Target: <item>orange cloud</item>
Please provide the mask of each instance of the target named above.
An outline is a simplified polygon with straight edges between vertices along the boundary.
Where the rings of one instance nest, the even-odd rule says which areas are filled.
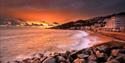
[[[11,15],[16,17],[19,18],[25,19],[31,21],[29,20],[36,21],[41,21],[54,22],[64,23],[70,21],[79,19],[83,18],[83,19],[88,17],[82,16],[77,14],[77,12],[68,11],[62,10],[61,11],[53,10],[49,9],[51,10],[47,9],[49,10],[28,10],[24,9],[26,10],[16,10],[10,13]]]

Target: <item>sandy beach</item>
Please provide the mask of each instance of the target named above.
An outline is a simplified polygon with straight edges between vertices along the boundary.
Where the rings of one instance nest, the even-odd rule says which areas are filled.
[[[50,52],[54,52],[56,51],[61,52],[66,50],[70,50],[74,49],[79,50],[81,49],[90,47],[94,45],[99,44],[106,42],[108,42],[112,40],[112,38],[101,35],[96,33],[90,32],[81,31],[77,30],[61,30],[47,29],[43,29],[35,28],[37,29],[31,28],[26,28],[16,29],[18,28],[12,29],[7,29],[3,28],[5,29],[0,29],[0,61],[9,61],[15,59],[20,59],[28,57],[30,57],[32,54],[41,52],[42,53],[46,53],[46,54]]]

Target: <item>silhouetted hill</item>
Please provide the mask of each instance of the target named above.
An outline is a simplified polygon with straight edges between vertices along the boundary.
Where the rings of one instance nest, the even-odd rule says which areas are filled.
[[[24,20],[17,18],[10,17],[6,16],[0,16],[0,25],[21,25],[19,24],[26,22]]]
[[[89,19],[85,20],[81,20],[73,21],[59,25],[59,26],[54,27],[52,28],[61,29],[80,29],[80,27],[87,27],[85,26],[92,27],[94,26],[99,27],[104,27],[106,23],[105,19],[112,18],[110,17],[115,16],[124,15],[125,17],[125,12],[121,12],[119,13],[105,16],[96,17]]]

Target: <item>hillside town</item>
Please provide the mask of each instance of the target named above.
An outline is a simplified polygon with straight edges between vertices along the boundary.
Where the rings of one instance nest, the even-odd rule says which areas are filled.
[[[65,29],[78,30],[84,30],[99,31],[104,31],[117,32],[121,32],[125,31],[125,12],[121,12],[121,13],[109,15],[101,17],[97,17],[90,19],[85,20],[81,20],[73,21],[59,25],[58,23],[54,22],[55,23],[50,23],[43,21],[38,22],[34,23],[27,21],[22,19],[9,17],[4,16],[0,16],[0,26],[48,26],[48,28],[52,27],[51,28],[61,29]]]
[[[104,31],[117,32],[121,32],[125,31],[125,12],[120,12],[122,13],[114,14],[102,17],[96,17],[91,19],[85,20],[80,20],[74,21],[67,23],[54,27],[53,28],[61,29],[65,29],[80,30],[84,30],[99,31]]]

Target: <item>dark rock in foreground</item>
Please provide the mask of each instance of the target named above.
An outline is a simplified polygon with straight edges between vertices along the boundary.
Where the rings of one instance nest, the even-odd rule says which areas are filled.
[[[20,60],[15,60],[14,63],[125,63],[125,43],[117,42],[109,42],[107,43],[106,43],[98,45],[88,48],[80,50],[67,51],[64,53],[57,53],[57,52],[49,54],[48,56],[43,56],[45,55],[40,53],[35,55],[38,55],[36,56],[31,57],[33,58],[28,58],[18,61]]]

